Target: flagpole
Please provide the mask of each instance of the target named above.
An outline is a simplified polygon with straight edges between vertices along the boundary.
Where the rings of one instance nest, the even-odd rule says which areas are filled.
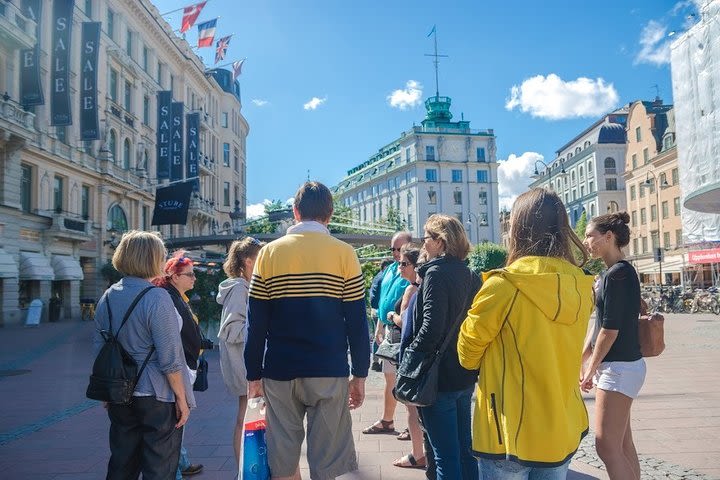
[[[206,68],[206,72],[207,71],[212,69],[221,68],[232,65],[234,63],[238,61],[231,61],[233,62],[229,62],[222,65]],[[242,62],[248,58],[246,57],[241,60]]]
[[[164,16],[167,15],[180,11],[182,11],[189,6],[193,6],[198,4],[196,3],[194,4],[183,7],[170,11],[160,14],[160,16]],[[211,0],[207,0],[206,3],[207,3]],[[202,3],[203,2],[199,2],[197,3]]]

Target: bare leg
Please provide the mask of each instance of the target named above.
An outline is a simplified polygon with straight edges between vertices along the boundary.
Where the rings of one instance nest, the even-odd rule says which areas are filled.
[[[412,453],[415,459],[419,459],[424,456],[423,445],[423,436],[419,420],[419,416],[417,408],[413,406],[407,406],[408,414],[408,431],[409,429],[412,445]]]
[[[272,476],[272,480],[301,480],[301,476],[300,471],[298,466],[296,471],[293,475],[284,477],[280,477]]]
[[[388,421],[393,421],[397,402],[392,393],[395,383],[396,376],[395,372],[384,372],[385,381],[384,398],[383,420]]]
[[[242,444],[244,420],[247,406],[247,396],[238,396],[238,413],[234,430],[233,441],[233,445],[237,463],[239,464],[242,453]]]
[[[631,466],[635,475],[635,480],[640,480],[641,476],[641,473],[638,455],[633,441],[631,428],[630,413],[628,416],[628,421],[625,432],[625,435],[623,439],[623,452]]]
[[[605,465],[611,480],[624,480],[636,478],[634,470],[625,453],[623,446],[623,441],[629,428],[630,408],[633,400],[621,393],[596,389],[596,446],[597,452]]]

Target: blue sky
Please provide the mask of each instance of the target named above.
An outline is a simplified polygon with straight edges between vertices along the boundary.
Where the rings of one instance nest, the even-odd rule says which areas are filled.
[[[473,128],[494,128],[498,141],[498,158],[505,161],[501,167],[500,190],[505,204],[526,187],[536,159],[555,157],[553,152],[607,111],[638,99],[654,99],[657,85],[663,101],[672,102],[668,32],[684,30],[692,21],[698,0],[674,1],[657,0],[586,2],[570,2],[566,0],[486,2],[466,0],[448,2],[368,0],[360,3],[343,0],[209,0],[198,21],[219,16],[216,38],[233,33],[227,60],[248,58],[240,78],[244,115],[250,126],[247,148],[248,213],[256,212],[265,199],[288,199],[308,176],[333,186],[347,173],[424,117],[422,101],[436,92],[432,59],[423,55],[433,51],[432,39],[426,36],[436,24],[440,53],[450,55],[440,64],[440,94],[452,97],[455,120],[463,114]],[[153,0],[162,13],[195,1]],[[197,50],[208,66],[214,63],[214,47]],[[179,28],[182,13],[165,16],[172,26]],[[189,30],[187,40],[196,44],[197,28]]]

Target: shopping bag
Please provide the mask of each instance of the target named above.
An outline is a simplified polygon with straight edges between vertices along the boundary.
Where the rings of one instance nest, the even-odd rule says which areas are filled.
[[[265,403],[262,397],[249,399],[244,425],[243,436],[242,457],[240,461],[239,474],[239,480],[270,480],[270,472],[267,454],[267,449],[265,436],[266,432],[265,409]]]

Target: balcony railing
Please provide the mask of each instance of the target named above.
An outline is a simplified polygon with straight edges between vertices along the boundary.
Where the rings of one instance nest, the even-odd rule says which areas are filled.
[[[8,98],[0,96],[0,118],[7,122],[7,126],[0,127],[0,130],[6,130],[25,139],[34,139],[36,133],[34,125],[35,114],[24,110],[19,104]]]

